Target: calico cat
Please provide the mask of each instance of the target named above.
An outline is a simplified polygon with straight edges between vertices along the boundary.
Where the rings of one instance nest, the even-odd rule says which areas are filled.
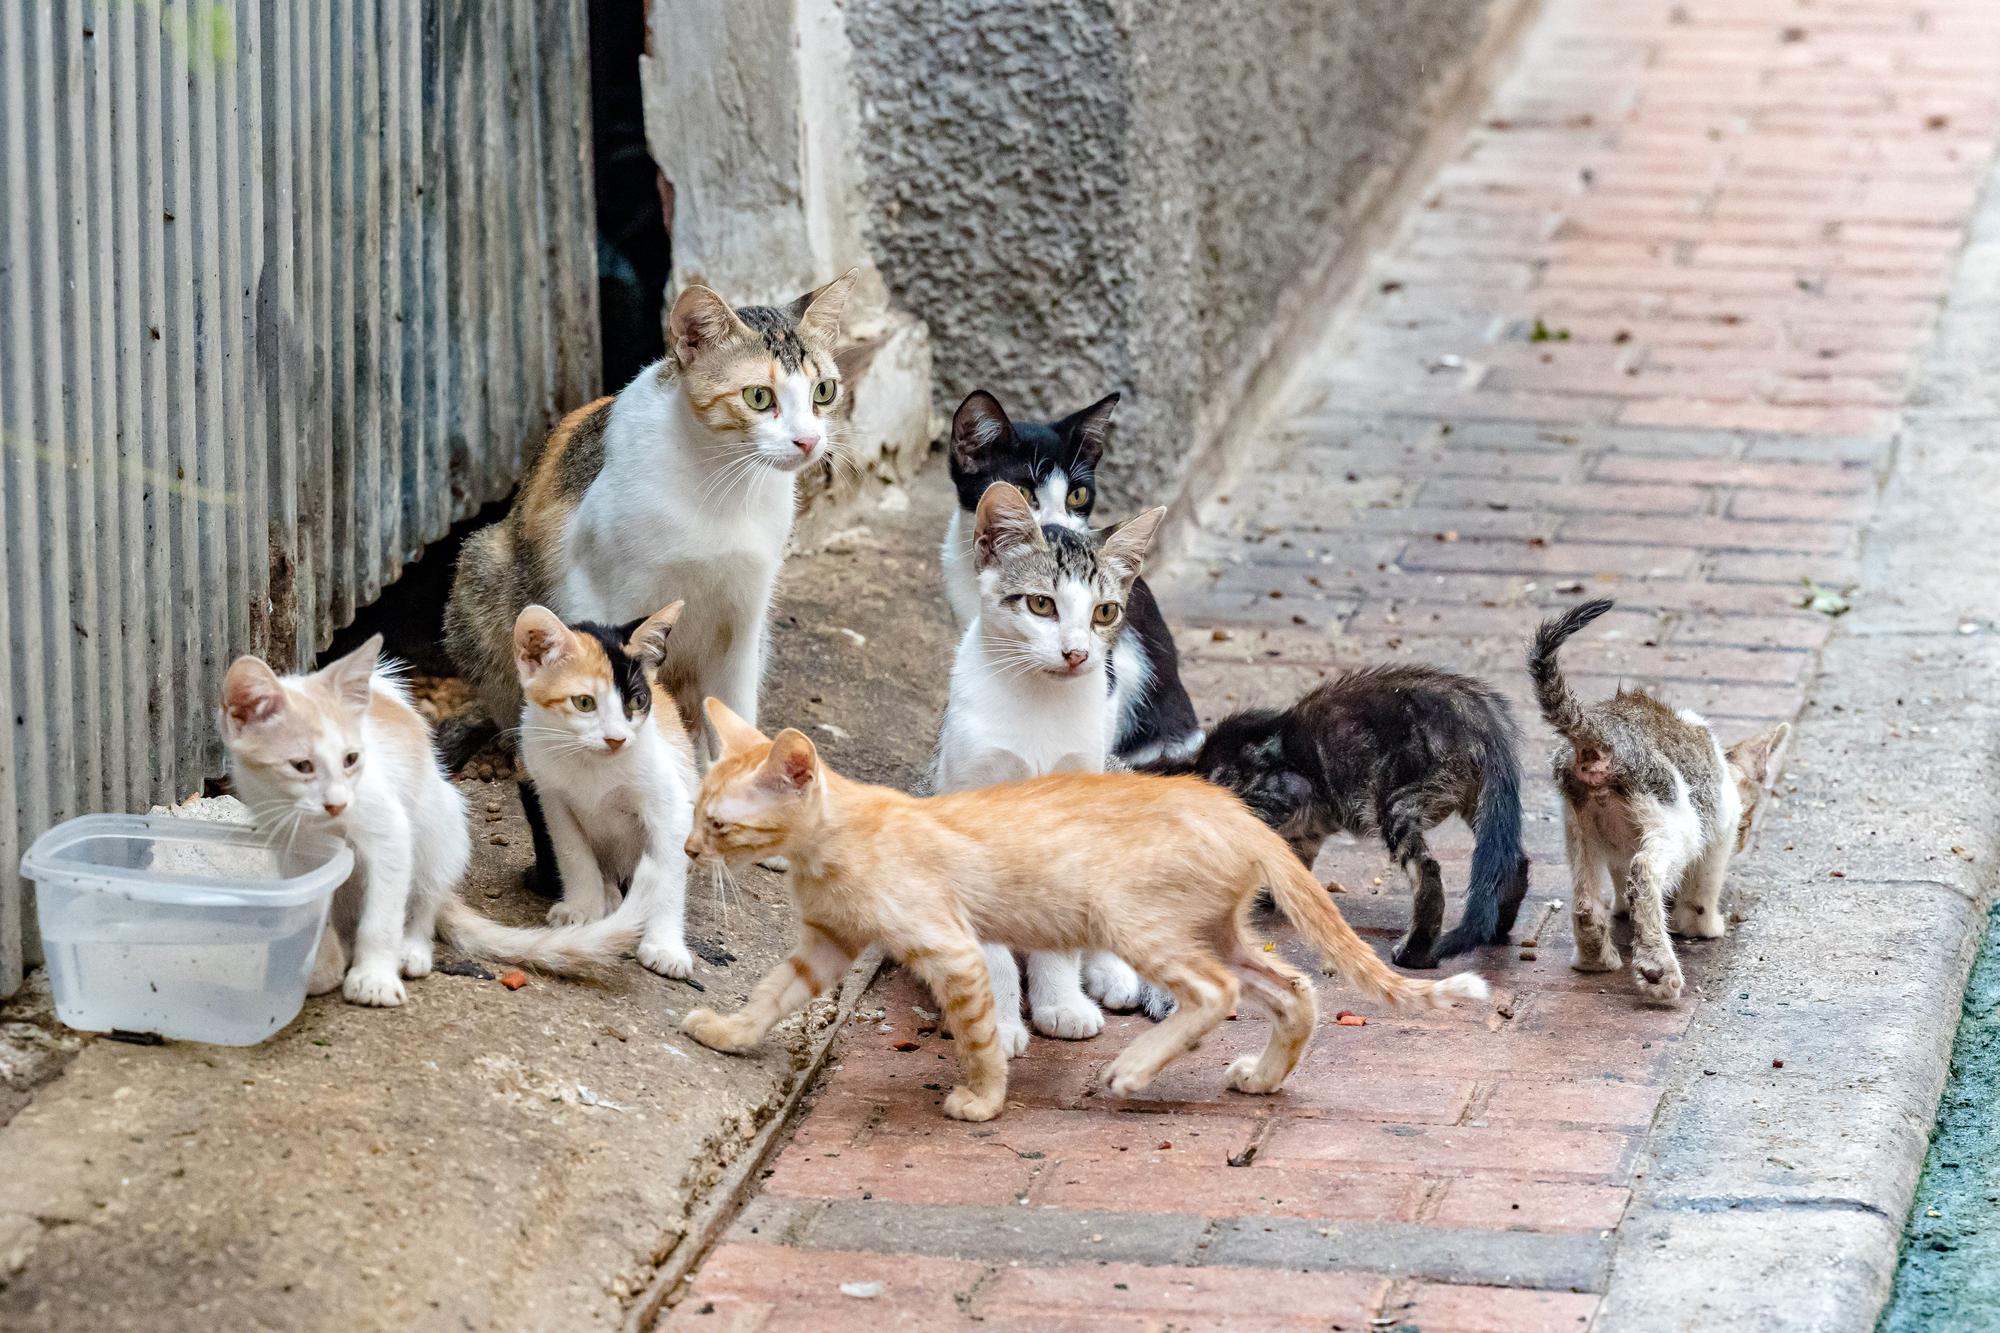
[[[1330,833],[1378,833],[1407,878],[1413,895],[1412,924],[1390,955],[1399,966],[1424,969],[1475,947],[1505,942],[1529,885],[1529,858],[1523,853],[1516,729],[1505,701],[1480,681],[1431,667],[1394,665],[1354,670],[1317,686],[1286,710],[1246,710],[1227,717],[1211,728],[1198,753],[1186,763],[1150,765],[1153,772],[1193,772],[1233,791],[1286,839],[1309,868]],[[1424,834],[1455,813],[1473,829],[1476,837],[1466,901],[1459,923],[1440,937],[1445,903],[1440,868],[1428,849]]]
[[[222,731],[230,759],[232,788],[249,808],[254,822],[277,839],[303,828],[327,830],[347,841],[357,854],[355,872],[337,891],[307,988],[315,995],[339,988],[351,1003],[388,1007],[405,1003],[403,979],[425,977],[433,967],[433,938],[441,926],[450,942],[469,954],[571,974],[594,973],[639,936],[627,917],[565,930],[521,930],[485,920],[453,895],[472,854],[465,801],[438,765],[427,725],[388,663],[381,662],[379,634],[348,655],[310,674],[280,676],[258,657],[241,657],[226,672],[222,698]]]
[[[1528,666],[1542,714],[1559,738],[1551,765],[1564,801],[1564,823],[1573,884],[1574,968],[1590,973],[1620,968],[1601,894],[1601,880],[1609,874],[1616,911],[1632,915],[1634,979],[1641,996],[1656,1003],[1677,1003],[1685,982],[1667,933],[1720,938],[1727,930],[1718,900],[1731,854],[1745,846],[1764,787],[1777,771],[1773,759],[1790,731],[1783,722],[1724,749],[1699,714],[1675,710],[1642,690],[1621,688],[1611,699],[1584,706],[1570,689],[1556,659],[1563,642],[1612,608],[1609,598],[1583,604],[1541,624],[1528,653]],[[1666,898],[1673,898],[1671,922],[1666,913]]]
[[[446,648],[492,719],[509,724],[523,708],[512,640],[517,615],[537,603],[570,620],[625,625],[680,597],[688,602],[659,673],[688,718],[710,692],[754,718],[766,647],[766,617],[779,564],[792,531],[798,473],[837,454],[848,408],[834,351],[853,272],[784,307],[730,307],[706,286],[690,285],[675,301],[669,318],[669,354],[619,392],[569,414],[527,464],[509,515],[465,543],[445,616]]]
[[[579,924],[610,916],[618,904],[621,885],[629,885],[628,898],[647,902],[637,956],[644,967],[683,980],[694,973],[684,936],[686,860],[680,852],[690,826],[695,775],[692,750],[679,714],[669,698],[655,699],[648,680],[663,657],[683,605],[677,601],[640,622],[616,629],[588,622],[566,625],[545,607],[529,606],[517,617],[513,636],[523,698],[519,750],[528,772],[523,797],[536,793],[545,824],[536,847],[537,864],[559,869],[562,897],[548,911],[552,922]]]
[[[957,652],[933,770],[933,791],[948,793],[1056,772],[1102,772],[1110,753],[1114,732],[1108,661],[1123,628],[1128,596],[1165,509],[1157,508],[1092,534],[1040,523],[1020,489],[1001,481],[989,487],[975,511],[973,544],[981,607],[968,624]],[[1085,1039],[1102,1031],[1104,1018],[1091,996],[1113,1009],[1133,1009],[1150,990],[1117,955],[1100,951],[1085,958],[1075,952],[1032,952],[1026,959],[1030,1013],[1036,1029],[1054,1038]],[[1029,1034],[1021,1021],[1019,980],[1012,952],[1003,944],[986,946],[1002,1045],[1009,1057],[1025,1050]]]
[[[806,735],[788,728],[772,740],[713,698],[706,705],[723,750],[700,787],[687,853],[700,861],[737,865],[779,853],[789,858],[788,884],[801,921],[801,942],[731,1016],[697,1008],[683,1019],[683,1031],[713,1049],[737,1054],[753,1048],[778,1020],[835,984],[861,950],[874,943],[922,977],[944,1008],[966,1078],[943,1101],[946,1115],[975,1122],[992,1119],[1004,1106],[1008,1063],[1000,1047],[981,939],[1029,950],[1101,949],[1117,953],[1174,996],[1175,1012],[1128,1044],[1102,1075],[1112,1094],[1133,1095],[1225,1021],[1243,992],[1273,1014],[1267,1047],[1231,1064],[1228,1085],[1247,1093],[1275,1093],[1296,1064],[1317,1026],[1314,984],[1244,935],[1248,904],[1267,885],[1281,910],[1342,975],[1390,1004],[1442,1006],[1488,993],[1475,973],[1427,982],[1398,975],[1377,958],[1283,841],[1232,795],[1201,780],[1132,773],[1060,774],[927,799],[846,779],[823,764]]]
[[[992,484],[1003,481],[1020,488],[1041,523],[1085,531],[1097,497],[1096,470],[1110,437],[1117,393],[1053,423],[1012,422],[994,395],[977,389],[961,403],[952,420],[948,465],[960,505],[950,521],[941,553],[947,596],[961,627],[979,614],[981,601],[970,530],[980,500]],[[1179,676],[1177,649],[1149,586],[1140,578],[1133,583],[1110,667],[1114,684],[1115,756],[1127,766],[1192,753],[1202,739],[1197,715]]]

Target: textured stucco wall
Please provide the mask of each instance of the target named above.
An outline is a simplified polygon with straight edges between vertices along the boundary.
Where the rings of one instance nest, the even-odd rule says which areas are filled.
[[[1121,501],[1170,496],[1190,454],[1215,443],[1250,364],[1264,361],[1283,301],[1415,145],[1429,120],[1434,91],[1479,45],[1498,0],[845,0],[869,189],[871,249],[896,299],[930,323],[938,404],[947,411],[970,387],[988,386],[1033,412],[1078,406],[1115,387],[1125,390],[1113,483]]]

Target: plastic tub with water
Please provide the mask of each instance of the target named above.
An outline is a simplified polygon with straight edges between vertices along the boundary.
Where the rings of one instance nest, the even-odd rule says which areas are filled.
[[[22,859],[21,872],[36,883],[37,914],[57,1017],[76,1030],[146,1034],[225,1045],[254,1045],[285,1027],[299,1011],[334,891],[353,870],[352,851],[329,835],[303,835],[281,844],[252,827],[158,816],[96,815],[71,820],[41,836]]]

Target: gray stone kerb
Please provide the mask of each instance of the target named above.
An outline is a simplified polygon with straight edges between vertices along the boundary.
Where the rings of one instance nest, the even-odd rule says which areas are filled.
[[[1642,1165],[1645,1175],[1618,1233],[1600,1331],[1733,1327],[1872,1331],[1890,1291],[1905,1221],[1944,1084],[1967,976],[1995,888],[2000,840],[2000,635],[1993,612],[2000,553],[1967,535],[1991,530],[2000,463],[1984,445],[2000,412],[2000,391],[1987,373],[2000,347],[2000,191],[1990,179],[1934,343],[1925,356],[1865,548],[1853,612],[1837,626],[1793,740],[1780,792],[1753,850],[1732,868],[1731,902],[1747,915],[1683,1044]]]

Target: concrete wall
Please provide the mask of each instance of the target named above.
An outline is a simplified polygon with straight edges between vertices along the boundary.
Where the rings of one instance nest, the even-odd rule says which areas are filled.
[[[1434,119],[1436,101],[1513,0],[845,0],[844,13],[859,101],[870,248],[894,298],[930,324],[937,405],[947,411],[971,387],[988,387],[1035,413],[1078,406],[1113,388],[1125,390],[1111,491],[1118,502],[1172,498],[1191,458],[1224,438],[1256,371],[1286,348],[1274,346],[1351,228]]]

